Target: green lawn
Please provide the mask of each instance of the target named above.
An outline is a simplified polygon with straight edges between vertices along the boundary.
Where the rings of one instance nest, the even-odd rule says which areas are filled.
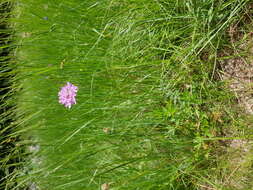
[[[220,58],[217,53],[225,47],[231,47],[227,30],[229,26],[242,18],[248,4],[249,0],[209,0],[203,1],[177,0],[51,0],[13,0],[13,17],[9,19],[13,33],[13,42],[14,48],[12,58],[15,65],[9,64],[15,74],[13,80],[13,89],[16,93],[15,100],[15,113],[18,120],[13,124],[16,130],[10,136],[20,138],[14,155],[22,157],[22,167],[7,176],[6,189],[21,189],[25,186],[36,186],[42,190],[110,190],[161,190],[234,189],[224,182],[229,174],[230,165],[222,157],[223,143],[226,139],[247,138],[246,127],[247,123],[243,113],[235,108],[236,97],[226,89],[225,82],[219,80],[217,73]],[[58,103],[58,91],[68,82],[78,86],[77,103],[69,109]],[[109,189],[103,188],[105,184],[111,185]],[[5,161],[2,167],[9,168]],[[229,131],[231,135],[227,135],[223,132]],[[31,148],[37,150],[30,153]]]

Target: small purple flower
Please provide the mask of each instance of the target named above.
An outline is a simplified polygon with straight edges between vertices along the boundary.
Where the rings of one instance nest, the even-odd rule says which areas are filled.
[[[76,102],[75,98],[78,88],[79,87],[75,86],[69,82],[67,82],[67,84],[63,87],[61,89],[59,93],[58,92],[59,99],[59,103],[64,105],[65,107],[70,108],[71,108],[72,104],[76,104]]]

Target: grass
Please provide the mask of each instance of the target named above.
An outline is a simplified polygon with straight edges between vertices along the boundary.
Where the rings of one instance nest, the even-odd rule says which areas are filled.
[[[227,175],[223,167],[230,168],[222,160],[221,145],[226,139],[247,138],[246,128],[248,119],[237,119],[244,114],[234,108],[235,98],[225,87],[225,83],[218,79],[217,72],[219,60],[218,51],[229,45],[229,38],[226,32],[230,25],[241,19],[249,1],[241,0],[218,1],[212,0],[205,1],[169,0],[152,1],[146,0],[103,0],[99,1],[63,0],[36,0],[13,0],[12,18],[8,18],[11,28],[15,31],[12,35],[13,52],[9,55],[8,66],[12,70],[1,75],[11,79],[13,96],[5,105],[16,105],[11,112],[17,120],[8,126],[12,131],[7,135],[7,139],[16,139],[12,152],[7,152],[0,166],[5,169],[5,181],[2,186],[3,189],[18,189],[35,185],[40,189],[60,190],[67,189],[80,190],[87,189],[91,190],[100,189],[103,184],[110,184],[110,189],[181,190],[209,189],[232,189],[224,182]],[[59,104],[57,94],[59,89],[68,81],[78,86],[77,104],[68,109]],[[15,170],[10,169],[10,158],[20,158],[13,162],[19,166]],[[238,131],[231,136],[224,134],[228,129]],[[1,133],[5,132],[5,127],[1,127]]]

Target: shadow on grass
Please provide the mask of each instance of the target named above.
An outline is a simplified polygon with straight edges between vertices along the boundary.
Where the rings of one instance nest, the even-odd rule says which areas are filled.
[[[17,150],[16,145],[19,140],[19,137],[10,135],[13,133],[13,127],[9,126],[14,122],[13,111],[13,107],[15,106],[10,104],[13,93],[11,86],[12,70],[8,65],[11,60],[11,32],[9,26],[8,21],[10,17],[10,13],[13,5],[9,2],[2,2],[0,5],[0,190],[5,189],[10,186],[8,184],[8,179],[12,176],[20,162],[21,161],[19,155],[17,154]]]

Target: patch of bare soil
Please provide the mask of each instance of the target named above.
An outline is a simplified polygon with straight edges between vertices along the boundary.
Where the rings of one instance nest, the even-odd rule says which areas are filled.
[[[237,97],[237,105],[243,113],[241,114],[251,117],[253,116],[253,37],[250,33],[247,38],[237,35],[237,38],[230,34],[231,38],[231,43],[234,47],[234,49],[224,49],[219,55],[219,63],[220,67],[219,76],[220,80],[224,81],[231,92],[233,94]],[[249,174],[252,169],[253,161],[253,147],[252,149],[253,142],[252,140],[248,140],[241,138],[243,139],[225,140],[221,149],[225,153],[219,158],[225,162],[221,164],[223,168],[220,169],[220,178],[215,179],[214,184],[218,184],[219,188],[209,184],[200,184],[200,190],[253,190],[253,185],[252,178]],[[240,136],[236,130],[231,128],[226,130],[227,137],[236,136]],[[231,29],[227,32],[235,31]]]
[[[232,50],[225,50],[220,54],[221,62],[220,60],[221,69],[220,76],[221,80],[226,82],[228,86],[232,93],[236,95],[239,107],[250,117],[253,115],[253,55],[253,40],[252,35],[248,33],[247,38],[243,38],[239,37],[235,40],[231,34],[231,42],[235,48]],[[252,159],[252,141],[243,139],[234,139],[236,140],[231,140],[226,148],[228,162],[230,162],[228,166],[228,174],[224,182],[228,189],[235,190],[248,190],[253,189],[253,186],[250,187],[250,182],[252,186],[253,185],[250,181],[249,176],[249,171],[251,171]],[[237,135],[233,130],[228,132]]]
[[[253,63],[253,59],[251,60],[247,58],[239,56],[234,56],[232,53],[232,55],[227,52],[227,56],[232,58],[221,61],[221,63],[222,71],[220,75],[222,80],[228,82],[229,88],[230,88],[232,92],[234,92],[237,97],[238,102],[240,106],[244,108],[246,113],[251,114],[253,114]],[[250,45],[247,43],[245,44],[239,45],[243,48],[245,46]],[[251,50],[250,54],[252,54],[253,56],[253,48],[251,48]]]

